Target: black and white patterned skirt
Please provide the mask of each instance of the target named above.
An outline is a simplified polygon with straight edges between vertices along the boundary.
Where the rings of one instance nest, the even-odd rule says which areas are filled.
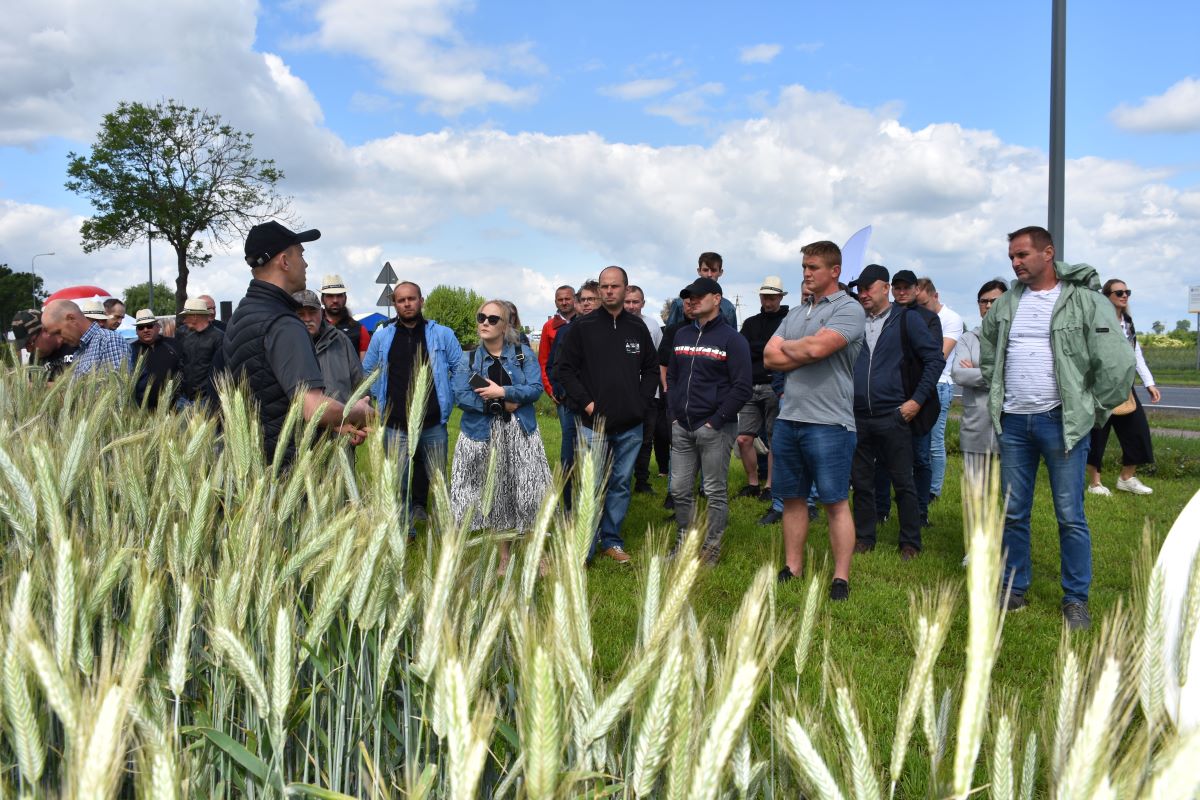
[[[525,531],[531,527],[550,482],[550,470],[538,429],[527,435],[515,414],[505,419],[502,415],[492,419],[489,441],[476,441],[462,434],[457,437],[451,471],[451,505],[455,519],[461,523],[468,513],[473,514],[470,530]],[[486,481],[490,450],[494,443],[498,450],[496,468],[496,487],[490,512],[485,518],[482,513],[482,498]]]

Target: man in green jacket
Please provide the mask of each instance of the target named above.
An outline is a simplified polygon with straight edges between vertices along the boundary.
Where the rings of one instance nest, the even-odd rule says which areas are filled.
[[[1008,554],[1006,580],[1012,580],[1006,608],[1013,611],[1024,608],[1032,574],[1030,517],[1039,459],[1046,462],[1059,529],[1063,614],[1070,629],[1082,629],[1091,625],[1087,605],[1091,576],[1090,532],[1083,507],[1085,467],[1092,428],[1103,424],[1113,408],[1125,400],[1133,380],[1134,359],[1105,301],[1095,269],[1085,264],[1071,265],[1054,260],[1055,248],[1048,230],[1028,226],[1009,234],[1009,256],[1016,278],[1011,291],[1001,296],[984,318],[981,330],[981,370],[989,388],[989,413],[1000,438],[1002,491],[1009,494],[1003,541]]]

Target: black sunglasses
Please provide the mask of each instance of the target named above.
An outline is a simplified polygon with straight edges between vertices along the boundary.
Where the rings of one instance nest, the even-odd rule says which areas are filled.
[[[496,326],[501,322],[502,318],[497,315],[486,315],[482,313],[477,313],[476,317],[477,323],[481,324],[486,321],[489,325]]]
[[[1127,290],[1114,290],[1109,293],[1121,298],[1128,297],[1132,295],[1132,290],[1125,289]]]
[[[977,300],[979,304],[989,306],[996,302],[997,298],[981,298]]]

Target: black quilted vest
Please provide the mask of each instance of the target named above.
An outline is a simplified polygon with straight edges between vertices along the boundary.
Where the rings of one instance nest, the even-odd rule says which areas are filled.
[[[234,380],[246,380],[257,403],[265,453],[268,463],[273,459],[277,443],[291,400],[284,388],[276,379],[266,360],[265,337],[271,325],[281,317],[294,316],[299,305],[286,291],[270,283],[255,279],[250,282],[246,296],[242,299],[227,326],[223,347],[225,365]],[[289,442],[285,463],[291,462],[293,448]]]
[[[360,340],[362,327],[361,323],[354,319],[351,315],[347,314],[344,320],[333,326],[346,335],[354,346],[356,352],[358,351]]]

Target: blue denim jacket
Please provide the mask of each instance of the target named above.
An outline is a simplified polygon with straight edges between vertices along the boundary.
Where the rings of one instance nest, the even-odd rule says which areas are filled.
[[[453,406],[453,399],[451,382],[462,358],[462,350],[452,330],[433,321],[426,321],[425,334],[434,386],[441,413],[441,424],[445,426]],[[379,366],[384,367],[370,390],[380,411],[387,404],[388,364],[388,354],[395,335],[396,322],[376,329],[363,361],[363,370],[366,375]]]
[[[506,343],[499,360],[513,383],[505,387],[505,401],[517,403],[519,408],[514,412],[527,436],[537,428],[534,404],[543,391],[540,365],[534,353],[528,346],[520,345],[523,361],[517,358],[517,350],[513,345]],[[472,372],[478,372],[486,377],[490,366],[496,359],[481,346],[471,354],[463,354],[453,378],[453,389],[456,404],[461,408],[460,433],[475,441],[485,441],[490,437],[491,415],[484,413],[484,402],[468,384]]]

